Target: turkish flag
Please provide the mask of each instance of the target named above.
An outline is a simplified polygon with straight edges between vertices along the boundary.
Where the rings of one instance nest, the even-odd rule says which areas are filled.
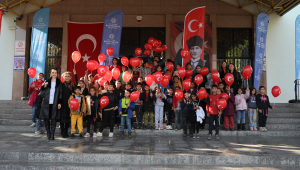
[[[3,12],[3,8],[0,8],[0,36],[1,34],[1,28],[2,18]]]
[[[100,54],[102,38],[103,27],[103,23],[76,23],[68,22],[68,53],[67,70],[71,72],[73,72],[74,67],[74,63],[72,60],[72,53],[75,51],[79,51],[81,54],[81,59],[76,63],[75,67],[77,74],[79,80],[81,76],[83,78],[87,69],[86,65],[88,61],[93,60],[99,61],[98,60],[98,55]],[[88,73],[97,74],[97,70],[93,70],[95,71],[90,72]]]
[[[204,34],[205,14],[205,7],[200,7],[196,8],[192,9],[194,10],[189,11],[185,17],[184,27],[183,44],[183,49],[188,49],[190,53],[190,56],[184,59],[183,60],[182,66],[184,66],[185,68],[186,63],[190,62],[192,57],[192,62],[197,63],[195,62],[200,63],[200,59],[201,59],[203,63],[204,57]],[[200,46],[201,50],[199,48]]]

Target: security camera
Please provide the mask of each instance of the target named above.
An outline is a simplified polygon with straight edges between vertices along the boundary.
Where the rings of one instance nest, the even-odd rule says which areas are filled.
[[[11,20],[14,22],[16,22],[16,19]]]

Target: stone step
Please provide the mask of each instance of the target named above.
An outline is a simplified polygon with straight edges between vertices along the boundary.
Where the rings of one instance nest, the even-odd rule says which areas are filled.
[[[300,119],[298,118],[276,118],[270,117],[270,118],[268,117],[267,121],[267,125],[268,123],[275,124],[273,123],[286,124],[291,124],[300,123]]]
[[[268,118],[300,118],[300,112],[296,113],[283,113],[273,112],[268,114]]]
[[[269,109],[267,110],[271,113],[284,113],[288,112],[289,114],[289,112],[298,113],[300,112],[300,108],[286,107],[277,107],[275,106],[276,109],[275,110]]]
[[[31,109],[26,108],[28,109],[0,109],[0,114],[32,114],[32,109],[30,108]]]

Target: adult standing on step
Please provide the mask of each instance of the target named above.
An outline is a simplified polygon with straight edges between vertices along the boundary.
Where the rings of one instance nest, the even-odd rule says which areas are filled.
[[[44,85],[41,88],[40,92],[40,96],[43,97],[42,106],[41,105],[40,119],[44,119],[45,127],[47,131],[47,138],[51,140],[54,140],[54,136],[56,125],[56,120],[60,118],[60,112],[61,104],[59,99],[60,93],[60,86],[62,85],[61,81],[58,77],[58,70],[56,69],[52,69],[51,72],[51,77],[45,81]],[[50,123],[51,120],[51,125]]]
[[[232,64],[229,64],[229,73],[231,73],[234,77],[234,81],[232,85],[229,87],[233,89],[233,91],[232,91],[234,94],[235,95],[239,92],[237,92],[239,87],[240,89],[242,86],[242,81],[240,73],[237,71],[234,65],[235,64],[230,63]]]

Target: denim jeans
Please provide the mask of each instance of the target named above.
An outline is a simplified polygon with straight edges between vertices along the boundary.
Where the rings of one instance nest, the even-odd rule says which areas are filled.
[[[131,119],[127,116],[121,116],[121,127],[120,131],[123,132],[124,131],[125,121],[126,121],[128,129],[128,132],[131,132]]]
[[[216,134],[219,134],[219,123],[218,118],[219,120],[219,115],[213,115],[211,114],[209,118],[209,134],[212,135],[212,131],[213,123],[215,120],[216,127],[215,132],[216,130]]]
[[[181,110],[177,110],[176,108],[175,117],[175,128],[178,127],[178,122],[180,119],[180,126],[183,127],[182,112]]]
[[[246,110],[237,110],[237,124],[240,124],[242,122],[242,124],[245,124],[245,114]],[[241,120],[242,118],[242,121],[239,121]]]

